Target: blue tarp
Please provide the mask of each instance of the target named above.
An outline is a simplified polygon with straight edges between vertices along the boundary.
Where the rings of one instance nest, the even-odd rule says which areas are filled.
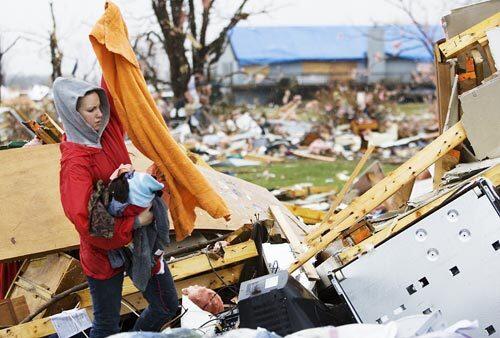
[[[305,27],[235,27],[230,33],[229,37],[232,49],[240,66],[306,61],[360,61],[366,59],[369,32],[371,27],[365,26],[309,26]],[[409,36],[422,36],[414,26],[385,26],[385,51],[387,55],[423,62],[432,61],[432,57],[420,42]],[[436,40],[444,36],[442,28],[433,25],[432,30]]]

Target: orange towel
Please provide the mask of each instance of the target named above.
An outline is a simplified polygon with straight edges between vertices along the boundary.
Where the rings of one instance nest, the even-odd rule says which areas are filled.
[[[114,102],[116,110],[133,143],[142,153],[153,161],[165,176],[167,188],[170,195],[169,207],[173,221],[177,239],[181,240],[190,234],[194,227],[195,215],[194,210],[197,206],[205,210],[214,218],[226,217],[231,214],[223,199],[217,194],[176,142],[170,134],[166,125],[148,89],[135,55],[128,39],[128,31],[119,9],[114,3],[107,1],[105,7],[105,12],[95,25],[90,34],[90,40],[102,69],[103,75]]]

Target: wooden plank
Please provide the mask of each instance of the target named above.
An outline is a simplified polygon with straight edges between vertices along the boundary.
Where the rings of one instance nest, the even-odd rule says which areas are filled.
[[[311,209],[290,204],[284,203],[284,204],[295,216],[300,217],[303,219],[306,224],[315,224],[319,222],[323,219],[326,214],[326,212],[324,211]]]
[[[435,53],[435,65],[436,81],[436,85],[438,108],[438,116],[439,130],[441,134],[443,132],[449,105],[452,89],[451,65],[446,62],[440,62],[440,52],[436,44],[434,51]]]
[[[335,162],[336,160],[336,158],[327,156],[317,155],[311,154],[304,151],[294,150],[292,150],[291,153],[296,156],[299,157],[321,161],[326,162]]]
[[[0,327],[5,327],[15,325],[19,324],[18,323],[29,315],[29,309],[24,296],[14,298],[10,299],[11,298],[0,300]]]
[[[336,195],[334,201],[330,207],[327,213],[321,222],[318,229],[314,230],[317,231],[324,232],[327,228],[326,222],[331,218],[337,208],[343,200],[346,194],[351,187],[354,181],[359,174],[371,155],[375,148],[374,146],[369,146],[358,163],[348,179],[342,188],[339,194]]]
[[[270,208],[271,212],[275,218],[276,222],[287,239],[291,247],[295,254],[300,254],[304,252],[303,245],[298,236],[294,231],[291,225],[282,213],[280,208],[276,206],[271,206]],[[318,274],[311,262],[306,262],[303,266],[304,271],[307,277],[311,280],[318,280],[320,279]]]
[[[59,124],[52,119],[47,113],[43,113],[40,117],[41,122],[48,128],[53,132],[53,134],[59,137],[63,135],[64,131]]]
[[[263,162],[268,164],[273,163],[279,163],[284,162],[284,158],[281,158],[273,156],[265,155],[252,154],[248,154],[243,157],[246,160],[255,160]]]
[[[402,165],[361,196],[353,201],[347,208],[335,215],[335,219],[327,222],[328,227],[313,232],[307,236],[307,240],[311,241],[317,238],[324,232],[323,229],[330,229],[343,223],[347,218],[350,222],[354,219],[358,220],[390,197],[397,191],[411,180],[415,178],[439,158],[445,155],[448,151],[462,142],[466,137],[461,121],[459,122],[432,142]],[[338,231],[342,231],[352,225],[347,226],[343,225],[339,227]]]
[[[315,194],[319,194],[329,192],[334,192],[335,188],[332,186],[308,186],[303,188],[291,187],[286,187],[279,189],[280,193],[279,195],[290,199],[294,199],[306,197]]]
[[[483,47],[488,65],[489,68],[491,73],[492,74],[496,73],[497,70],[495,61],[492,54],[489,44]]]
[[[455,36],[447,40],[439,45],[439,47],[442,52],[447,59],[457,56],[460,53],[467,49],[472,45],[478,42],[486,37],[486,30],[496,27],[500,26],[500,11],[492,16],[468,29],[462,33]]]
[[[14,326],[6,329],[0,330],[0,337],[6,338],[9,337],[23,338],[28,337],[32,338],[37,337],[43,337],[48,336],[56,332],[49,317],[45,318],[34,320],[30,322]]]
[[[201,254],[174,262],[175,263],[169,263],[169,268],[175,280],[180,280],[201,272],[209,271],[213,268],[216,269],[231,264],[235,263],[257,256],[258,254],[255,243],[251,240],[245,242],[225,247],[224,250],[224,257],[217,259],[218,260],[210,259],[206,254]]]
[[[374,247],[394,234],[402,230],[415,221],[426,215],[440,205],[456,192],[459,188],[458,185],[457,187],[442,194],[425,204],[413,210],[409,213],[399,218],[392,224],[381,230],[357,245],[350,247],[344,249],[338,256],[342,263],[346,264],[355,259],[358,255],[366,252],[370,248]],[[475,176],[474,179],[480,176],[491,180],[494,186],[500,186],[500,165],[496,165],[495,167],[489,169],[485,172]],[[467,180],[471,181],[472,179]]]
[[[311,240],[318,238],[313,244],[309,250],[299,257],[298,261],[291,266],[289,271],[292,272],[324,249],[334,240],[338,237],[339,233],[357,223],[367,214],[390,197],[403,186],[416,177],[438,159],[463,141],[466,137],[465,131],[461,122],[458,122],[419,152],[364,194],[355,200],[346,208],[337,214],[337,221],[330,224],[329,230],[336,227],[336,231],[330,231],[325,235],[320,237],[309,236]]]

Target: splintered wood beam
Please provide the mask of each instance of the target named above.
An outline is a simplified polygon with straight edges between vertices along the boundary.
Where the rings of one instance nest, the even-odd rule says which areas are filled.
[[[422,172],[445,154],[463,141],[466,137],[461,121],[444,133],[383,179],[371,188],[364,194],[356,199],[346,208],[336,214],[333,220],[327,221],[326,225],[323,229],[331,230],[338,226],[338,231],[343,231],[351,225],[344,227],[345,221],[349,222],[354,219],[358,221],[368,213],[389,198],[407,183],[418,176]],[[311,242],[321,236],[324,231],[319,230],[306,235],[306,239]]]
[[[325,249],[330,243],[336,239],[341,232],[357,223],[366,215],[383,202],[390,197],[403,186],[416,177],[438,159],[465,140],[466,133],[461,122],[459,122],[453,126],[416,154],[406,162],[370,189],[364,194],[355,200],[346,208],[337,214],[336,222],[330,224],[330,229],[335,228],[335,231],[330,231],[323,236],[318,236],[314,243],[310,243],[310,249],[299,257],[298,261],[293,264],[289,269],[290,273],[294,271],[321,251]],[[311,241],[316,237],[310,236]]]
[[[266,155],[262,155],[250,153],[250,154],[245,155],[243,158],[246,160],[255,160],[263,162],[268,164],[273,163],[280,163],[286,161],[284,160],[286,159],[277,157]]]
[[[447,59],[454,57],[468,48],[473,44],[483,42],[486,35],[486,30],[499,26],[500,26],[500,12],[497,12],[496,14],[475,25],[472,27],[440,44],[439,47],[443,54]]]
[[[435,58],[435,62],[436,86],[438,106],[438,115],[439,129],[440,133],[444,130],[444,126],[446,121],[446,117],[448,112],[449,104],[452,92],[451,71],[451,65],[446,62],[440,62],[440,53],[439,49],[436,44],[434,50]]]
[[[486,60],[490,69],[491,74],[493,74],[497,72],[496,64],[492,53],[490,48],[489,43],[483,47],[486,58]]]
[[[370,248],[374,247],[394,234],[404,229],[415,221],[428,214],[459,190],[463,185],[461,184],[435,198],[427,203],[413,210],[409,213],[396,220],[394,224],[390,224],[383,229],[355,246],[349,247],[343,250],[338,256],[342,263],[345,264],[349,263],[359,255],[365,253]],[[500,165],[497,165],[479,174],[472,178],[468,179],[465,183],[467,183],[479,177],[483,177],[489,179],[495,187],[500,185]]]
[[[375,148],[374,146],[369,146],[365,152],[341,190],[336,196],[335,199],[327,213],[321,222],[318,228],[313,231],[312,233],[319,235],[328,229],[327,221],[331,219],[335,211],[340,204],[351,187],[354,181],[359,174],[371,155]]]
[[[174,262],[168,264],[174,280],[180,280],[187,277],[224,266],[245,260],[257,256],[258,254],[255,244],[252,240],[248,240],[248,241],[230,246],[224,247],[224,257],[217,259],[210,259],[206,254],[201,254]]]
[[[271,213],[272,213],[278,225],[287,239],[294,253],[298,255],[304,252],[303,245],[297,234],[293,230],[288,220],[282,212],[280,207],[276,206],[270,206]],[[306,275],[310,280],[320,280],[318,273],[310,261],[304,264],[303,268]]]
[[[326,212],[324,211],[307,208],[291,204],[283,203],[295,216],[302,218],[305,223],[308,224],[315,224],[319,222],[323,219],[326,214]]]
[[[298,150],[294,150],[290,152],[297,157],[299,157],[326,162],[335,162],[337,158],[333,157],[325,156],[321,155],[317,155]]]

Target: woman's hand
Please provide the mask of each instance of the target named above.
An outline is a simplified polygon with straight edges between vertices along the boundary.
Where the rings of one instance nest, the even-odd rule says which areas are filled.
[[[138,222],[140,226],[144,226],[148,225],[152,223],[154,219],[153,213],[151,212],[150,207],[139,214],[137,217]]]
[[[113,180],[120,176],[123,173],[133,171],[134,169],[132,165],[133,164],[121,164],[112,174],[111,173],[110,180]]]

